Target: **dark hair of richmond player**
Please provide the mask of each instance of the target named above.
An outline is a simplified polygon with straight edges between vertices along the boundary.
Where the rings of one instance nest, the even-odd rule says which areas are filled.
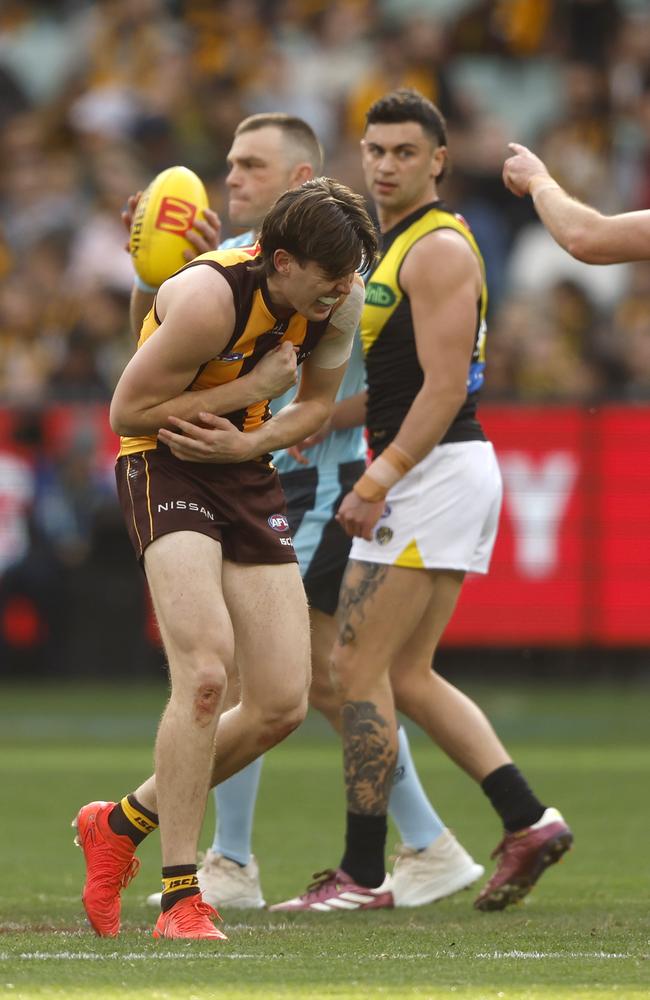
[[[364,270],[373,263],[377,253],[378,243],[375,227],[365,207],[363,198],[338,181],[325,177],[318,177],[282,194],[265,217],[259,238],[261,252],[256,262],[268,275],[274,273],[273,256],[278,248],[287,251],[302,265],[309,261],[316,263],[327,276],[335,279],[357,270]]]
[[[371,105],[366,115],[366,128],[373,124],[389,124],[415,121],[420,124],[425,134],[431,139],[435,146],[447,146],[447,130],[445,118],[436,106],[419,92],[410,88],[399,88],[383,96]],[[438,183],[444,177],[444,168],[437,178]]]

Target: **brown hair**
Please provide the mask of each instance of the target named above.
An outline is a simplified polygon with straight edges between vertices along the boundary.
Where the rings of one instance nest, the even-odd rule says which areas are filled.
[[[308,261],[314,261],[328,277],[337,278],[358,269],[364,270],[373,263],[378,249],[376,230],[366,210],[363,198],[338,181],[325,177],[318,177],[282,194],[264,218],[259,239],[261,251],[257,261],[267,274],[272,274],[274,269],[273,257],[276,250],[283,249],[296,258],[302,266]]]
[[[235,129],[234,136],[268,127],[276,127],[283,132],[293,148],[297,159],[306,159],[311,165],[315,175],[320,174],[323,166],[323,152],[320,142],[310,125],[301,118],[280,112],[255,114],[244,119]]]

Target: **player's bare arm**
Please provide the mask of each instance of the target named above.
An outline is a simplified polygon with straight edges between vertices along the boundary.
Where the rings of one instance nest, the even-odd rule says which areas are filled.
[[[183,460],[226,463],[246,461],[294,444],[314,433],[328,420],[333,408],[335,397],[346,369],[353,339],[363,307],[363,298],[355,281],[355,293],[347,296],[349,308],[337,318],[338,327],[334,325],[333,317],[320,341],[303,365],[299,389],[293,401],[260,427],[250,432],[239,431],[230,421],[205,413],[199,415],[205,427],[190,425],[185,421],[172,418],[170,422],[179,430],[179,434],[162,429],[159,434],[160,440],[170,448],[175,456]]]
[[[329,418],[316,432],[287,449],[292,458],[300,464],[309,465],[309,460],[303,453],[309,449],[321,443],[333,432],[365,425],[367,402],[367,391],[364,391],[336,402]]]
[[[160,439],[178,459],[189,461],[228,463],[247,461],[291,445],[317,430],[327,419],[333,407],[335,397],[346,368],[345,364],[335,369],[319,368],[308,359],[303,365],[299,390],[293,401],[255,431],[241,432],[229,420],[204,412],[199,415],[203,427],[172,417],[169,422],[181,433],[162,428],[159,433]]]
[[[111,425],[116,433],[130,436],[155,433],[172,413],[193,421],[206,406],[205,393],[185,393],[200,367],[218,354],[227,344],[235,325],[235,311],[232,293],[227,281],[211,267],[195,267],[176,275],[162,285],[157,298],[157,311],[162,323],[129,361],[116,387],[111,406]]]
[[[295,351],[290,343],[284,343],[268,352],[252,371],[229,383],[201,390],[184,392],[180,395],[166,400],[157,407],[150,406],[138,413],[137,419],[140,429],[137,434],[153,434],[166,424],[170,415],[179,416],[189,420],[197,420],[200,412],[207,410],[216,415],[231,412],[281,395],[297,383],[297,364]],[[159,316],[164,307],[171,280],[160,294],[158,308]],[[149,343],[148,340],[134,357],[129,365],[144,364],[134,360]],[[174,286],[182,279],[180,274],[173,279]],[[189,382],[198,370],[196,366],[192,371]],[[129,376],[130,383],[135,377],[132,369]],[[164,332],[171,337],[169,324]],[[201,364],[215,356],[213,352],[208,359],[204,358]],[[208,320],[214,328],[214,316]],[[160,337],[161,326],[154,336]],[[208,331],[208,343],[212,341]],[[200,269],[192,269],[196,273]],[[215,272],[210,269],[213,277]],[[200,270],[208,272],[207,268]]]
[[[424,381],[405,418],[394,442],[417,462],[427,455],[443,436],[466,397],[468,372],[476,334],[476,306],[481,290],[481,276],[478,261],[466,240],[453,230],[439,230],[427,235],[415,245],[406,258],[400,276],[401,283],[410,301],[418,360],[424,374]]]
[[[438,230],[422,238],[410,251],[403,264],[400,277],[402,286],[410,301],[418,359],[424,374],[423,385],[414,400],[391,447],[404,461],[403,474],[432,450],[446,431],[466,396],[466,384],[476,330],[476,303],[480,295],[481,275],[477,259],[465,239],[452,230]],[[343,499],[337,518],[348,534],[371,539],[374,526],[384,510],[384,499],[364,498],[354,489]]]
[[[520,198],[530,193],[541,221],[559,245],[578,260],[593,264],[609,264],[650,258],[650,210],[606,216],[570,196],[551,176],[542,160],[524,146],[510,142],[509,147],[513,154],[504,162],[503,177],[505,186]]]
[[[357,273],[350,293],[344,297],[332,313],[329,330],[324,339],[324,350],[327,351],[328,338],[331,339],[334,351],[339,351],[337,333],[342,335],[350,345],[358,327],[363,307],[365,292],[365,286],[361,278]],[[305,441],[305,447],[321,442],[332,431],[359,426],[365,424],[367,395],[366,391],[336,402],[327,422]],[[317,354],[315,364],[319,363]]]
[[[324,441],[331,432],[363,425],[365,422],[367,395],[366,391],[336,402],[330,416],[321,427],[302,441],[298,442],[288,449],[289,453],[298,463],[308,465],[309,461],[302,452]],[[351,291],[334,310],[331,319],[331,326],[347,337],[356,333],[356,328],[352,329],[361,314],[365,292],[365,286],[360,276],[356,275]]]

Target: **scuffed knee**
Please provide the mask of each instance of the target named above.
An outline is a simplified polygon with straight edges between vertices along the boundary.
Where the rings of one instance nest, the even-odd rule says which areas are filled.
[[[227,684],[225,673],[215,672],[210,675],[197,678],[194,686],[193,697],[193,719],[199,726],[208,726],[220,714]]]

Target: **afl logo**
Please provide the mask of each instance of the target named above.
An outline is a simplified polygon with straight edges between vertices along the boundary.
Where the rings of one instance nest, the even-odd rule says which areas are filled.
[[[287,517],[281,514],[273,514],[268,519],[268,524],[275,532],[285,532],[289,530],[289,523]]]

